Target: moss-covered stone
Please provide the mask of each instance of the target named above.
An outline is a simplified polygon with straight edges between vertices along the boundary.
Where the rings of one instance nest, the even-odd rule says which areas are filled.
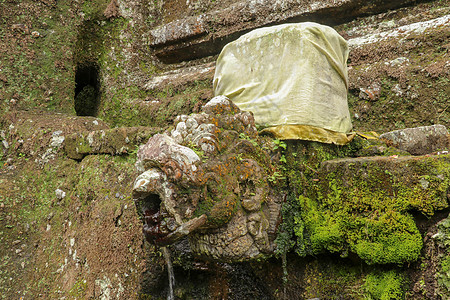
[[[304,230],[296,229],[298,237],[307,236],[304,241],[313,253],[319,253],[325,250],[345,254],[349,251],[356,253],[360,258],[370,264],[402,263],[417,260],[422,248],[422,238],[410,212],[418,211],[427,216],[432,216],[435,210],[439,210],[447,207],[447,193],[450,175],[448,171],[450,164],[448,155],[441,156],[417,157],[384,157],[345,159],[328,161],[323,163],[313,186],[315,191],[307,196],[300,195],[299,200],[302,215],[295,218],[298,225],[304,226]]]
[[[178,1],[118,1],[121,16],[105,17],[104,12],[109,0],[78,1],[30,0],[16,1],[0,0],[0,113],[3,117],[0,124],[3,146],[0,160],[0,298],[86,298],[110,295],[134,300],[146,284],[153,286],[148,295],[152,298],[165,298],[167,289],[163,261],[157,250],[142,242],[141,229],[130,195],[135,159],[133,152],[119,156],[87,155],[80,161],[69,160],[58,147],[60,139],[81,131],[105,130],[110,126],[170,126],[177,115],[195,113],[211,96],[211,73],[198,81],[176,86],[173,82],[161,84],[163,91],[147,90],[146,83],[160,73],[212,61],[215,57],[173,65],[164,65],[155,61],[148,37],[150,30],[162,20],[171,21],[186,11],[184,2],[180,11]],[[283,224],[274,223],[271,233],[277,229],[286,245],[277,244],[281,251],[295,250],[302,255],[333,251],[343,255],[357,253],[367,261],[380,261],[379,255],[386,252],[385,246],[402,255],[386,256],[389,261],[408,260],[415,256],[420,245],[418,229],[424,232],[424,241],[433,259],[424,262],[434,266],[409,289],[429,299],[437,297],[433,288],[438,285],[441,297],[448,297],[448,246],[432,246],[434,231],[428,231],[443,216],[434,212],[442,207],[437,194],[445,195],[447,164],[434,165],[422,158],[422,169],[405,187],[390,181],[411,179],[410,174],[374,172],[369,180],[359,177],[343,188],[343,178],[323,178],[321,161],[348,156],[377,155],[391,156],[408,154],[375,142],[357,140],[347,147],[287,142],[286,152],[270,139],[236,135],[231,129],[220,132],[218,139],[225,145],[242,142],[238,154],[229,158],[232,166],[224,167],[226,175],[245,160],[252,159],[262,166],[270,187],[287,202],[283,210]],[[349,102],[355,129],[380,131],[450,122],[448,106],[448,31],[441,27],[413,36],[402,43],[394,41],[374,45],[353,53],[351,58]],[[288,257],[288,283],[284,286],[280,260],[255,261],[253,272],[241,272],[249,265],[243,264],[232,273],[230,264],[201,264],[190,260],[193,269],[176,274],[177,283],[185,281],[185,291],[177,294],[181,298],[229,297],[234,298],[299,298],[382,298],[398,289],[402,270],[370,269],[361,261],[345,266],[350,261],[321,255],[295,259],[293,252]],[[356,36],[371,26],[377,28],[421,21],[448,15],[448,0],[422,3],[403,10],[357,20],[344,26]],[[77,68],[91,64],[97,66],[99,73],[99,119],[89,118],[80,119],[61,114],[23,111],[32,109],[53,110],[75,116],[74,104]],[[254,211],[259,206],[227,205],[226,198],[215,198],[194,213],[210,212],[218,226],[227,222],[229,215],[242,208]],[[204,7],[191,10],[194,15],[205,8],[228,7],[232,1],[209,2]],[[114,153],[123,140],[119,137],[104,142],[113,146],[104,152]],[[364,95],[376,82],[380,86],[379,98]],[[260,183],[256,182],[243,194],[250,199]],[[404,263],[407,273],[424,274],[423,268],[412,269]],[[411,250],[397,249],[393,241],[411,245]],[[202,149],[193,147],[201,159],[210,159]],[[266,268],[257,281],[250,273],[259,272],[265,263]],[[431,217],[425,226],[416,211]],[[229,180],[221,182],[220,192],[226,194]],[[229,27],[231,36],[235,37],[240,27]],[[192,189],[180,189],[187,195],[192,196]],[[252,293],[255,286],[263,287],[258,294]],[[65,197],[57,196],[56,190],[65,191]],[[375,185],[360,185],[364,181],[374,181]],[[249,289],[244,294],[238,285]],[[198,5],[199,1],[190,1],[191,5]]]
[[[158,129],[149,127],[123,127],[112,129],[75,133],[65,138],[64,149],[69,158],[75,159],[82,159],[85,155],[92,154],[105,154],[118,155],[130,153],[137,150],[137,147],[148,140],[151,136],[159,131]]]
[[[274,175],[277,169],[270,161],[270,149],[263,150],[260,144],[271,139],[258,137],[252,113],[243,112],[225,96],[219,96],[212,99],[202,107],[202,114],[182,115],[175,119],[175,128],[153,136],[146,144],[139,148],[137,167],[141,173],[134,183],[133,194],[138,210],[142,216],[144,234],[148,241],[157,245],[166,245],[175,243],[185,236],[189,237],[189,245],[193,254],[220,261],[242,261],[265,257],[272,254],[276,227],[280,217],[280,205],[283,197],[279,192],[279,186],[283,184],[279,177]]]

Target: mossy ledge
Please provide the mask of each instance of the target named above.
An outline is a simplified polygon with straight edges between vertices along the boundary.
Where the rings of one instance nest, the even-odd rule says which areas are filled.
[[[349,252],[355,253],[368,264],[400,264],[417,260],[423,245],[422,238],[411,212],[419,212],[428,217],[433,216],[434,212],[448,207],[448,196],[450,157],[447,155],[414,157],[410,156],[369,157],[338,159],[323,162],[315,177],[311,179],[310,187],[296,198],[301,213],[294,217],[294,229],[297,239],[297,246],[312,254],[317,254],[326,251],[339,253],[343,256],[347,256]],[[301,191],[302,187],[296,188]]]

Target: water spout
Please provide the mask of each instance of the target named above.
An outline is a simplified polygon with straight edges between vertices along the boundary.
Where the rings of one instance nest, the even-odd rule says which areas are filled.
[[[168,250],[167,247],[161,247],[161,250],[164,256],[166,262],[168,274],[169,282],[169,290],[167,296],[167,300],[174,300],[174,293],[173,288],[174,290],[175,281],[172,263],[171,260],[169,248]]]

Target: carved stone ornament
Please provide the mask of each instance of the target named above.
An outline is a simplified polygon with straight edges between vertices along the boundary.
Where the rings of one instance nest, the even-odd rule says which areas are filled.
[[[242,111],[224,96],[217,96],[202,107],[202,112],[198,114],[177,116],[174,129],[152,136],[148,142],[139,148],[136,166],[141,174],[134,180],[133,197],[144,223],[143,232],[148,242],[160,245],[167,245],[187,236],[192,252],[200,256],[225,261],[239,261],[269,255],[274,251],[274,242],[277,225],[280,221],[280,209],[283,195],[273,187],[267,178],[275,172],[267,148],[262,146],[251,113]]]

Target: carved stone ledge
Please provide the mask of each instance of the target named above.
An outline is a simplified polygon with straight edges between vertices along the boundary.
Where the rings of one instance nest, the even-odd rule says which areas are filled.
[[[176,20],[153,29],[150,33],[152,38],[150,44],[155,50],[155,55],[165,63],[174,63],[218,54],[223,46],[246,32],[260,27],[290,22],[315,21],[329,25],[336,25],[360,16],[377,13],[402,6],[414,2],[413,0],[393,1],[374,0],[370,1],[348,0],[322,1],[308,1],[286,0],[281,1],[262,0],[258,1],[244,1],[238,2],[231,6],[221,10],[211,11],[198,16],[191,16],[184,19]]]

